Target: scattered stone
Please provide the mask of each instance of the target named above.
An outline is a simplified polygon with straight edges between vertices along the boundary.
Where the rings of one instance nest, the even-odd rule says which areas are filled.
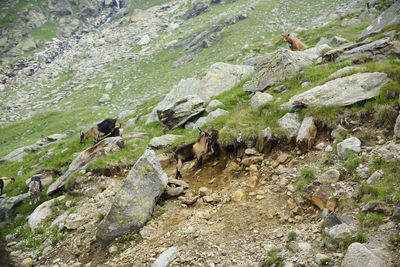
[[[26,258],[22,261],[21,266],[22,267],[31,267],[33,265],[33,261],[32,258]]]
[[[361,142],[358,138],[354,137],[350,137],[352,138],[348,138],[341,142],[337,144],[337,153],[340,158],[346,158],[350,152],[354,152],[357,153],[361,152]]]
[[[312,117],[306,117],[301,124],[300,128],[299,128],[296,140],[298,146],[300,150],[304,153],[312,148],[313,144],[315,143],[315,139],[317,134],[317,128],[315,125]]]
[[[341,223],[341,224],[334,225],[334,226],[330,228],[328,233],[331,238],[336,241],[339,241],[352,236],[352,235],[354,231],[350,226],[345,223]]]
[[[346,223],[347,225],[351,225],[355,223],[356,222],[352,217],[344,215],[338,215],[337,213],[333,212],[332,213],[325,217],[323,223],[324,227],[330,228],[336,225]]]
[[[253,188],[257,185],[258,177],[255,175],[251,176],[248,176],[247,180],[246,185],[247,186],[251,188]]]
[[[110,255],[111,253],[112,255],[117,253],[118,251],[118,247],[114,245],[112,247],[111,245],[108,251]]]
[[[374,172],[367,180],[367,184],[371,184],[372,182],[377,181],[381,179],[383,177],[384,173],[382,170],[378,170]]]
[[[338,170],[334,169],[330,169],[319,176],[318,181],[325,184],[330,184],[335,183],[339,181],[340,173]]]
[[[273,92],[277,93],[281,93],[287,89],[287,85],[282,85],[275,87],[273,90]]]
[[[229,114],[229,112],[225,110],[219,108],[214,111],[210,112],[206,117],[202,117],[197,120],[194,124],[192,128],[195,129],[199,128],[197,127],[201,127],[205,124],[212,121],[221,116]]]
[[[250,104],[253,109],[257,109],[257,108],[262,106],[272,101],[273,100],[273,96],[267,93],[260,92],[256,92],[251,98],[250,100]]]
[[[378,257],[374,254],[362,244],[360,243],[353,243],[348,247],[347,252],[342,262],[341,266],[344,267],[385,267],[386,265],[383,260]]]
[[[200,187],[198,192],[201,197],[208,195],[209,195],[209,191],[207,187]]]
[[[337,47],[341,45],[350,42],[344,38],[343,38],[339,36],[334,36],[330,38],[323,37],[322,36],[316,46],[326,44],[330,46],[331,47]]]
[[[148,145],[152,148],[155,149],[162,149],[170,146],[176,142],[176,141],[184,136],[180,135],[177,135],[167,134],[165,135],[164,135],[152,138]]]
[[[394,133],[397,138],[400,138],[400,115],[399,115],[396,120],[394,128]]]
[[[253,148],[248,148],[245,150],[245,154],[249,156],[253,156],[253,155],[257,154],[257,151]]]
[[[226,174],[232,173],[233,172],[240,171],[242,168],[241,169],[240,165],[233,161],[230,161],[227,165],[227,167],[225,168],[223,172]]]
[[[328,152],[333,152],[333,147],[331,145],[327,145],[324,151],[330,153]]]
[[[302,83],[301,84],[302,89],[303,88],[311,84],[311,82],[307,81]]]
[[[325,144],[322,142],[318,144],[315,146],[315,149],[322,151],[325,149]]]
[[[241,202],[244,198],[244,194],[245,194],[243,190],[241,189],[239,189],[235,191],[232,195],[232,200],[236,202]]]
[[[209,104],[208,104],[206,108],[206,112],[210,112],[216,108],[216,107],[223,106],[223,103],[219,101],[214,99],[215,100],[211,100]]]
[[[205,201],[203,202],[210,203],[214,201],[214,198],[211,196],[204,196],[202,199]]]
[[[303,253],[307,253],[310,252],[311,248],[311,245],[309,243],[305,242],[301,242],[297,243],[298,246]]]
[[[113,83],[107,83],[105,87],[105,90],[108,91],[112,89],[113,87]]]
[[[285,163],[289,158],[291,156],[286,153],[281,153],[277,158],[276,160],[278,160],[276,161],[282,164]]]
[[[393,219],[400,220],[400,206],[396,206],[394,209],[392,216]]]
[[[169,264],[171,262],[176,258],[179,256],[179,252],[177,248],[175,247],[170,247],[170,248],[163,252],[155,261],[152,265],[152,267],[167,267]]]
[[[323,260],[324,260],[331,258],[325,254],[317,253],[315,256],[315,264],[316,262],[319,266],[321,264]]]
[[[331,209],[330,204],[329,205],[330,198],[334,191],[334,189],[329,185],[322,184],[312,195],[311,199],[314,204],[321,210],[323,210],[326,208]]]
[[[383,201],[371,201],[369,202],[363,206],[362,211],[365,212],[374,212],[386,214],[390,214],[390,210]]]
[[[286,113],[283,117],[278,120],[278,125],[283,129],[285,129],[288,133],[290,138],[291,137],[295,137],[297,134],[300,127],[300,124],[299,117],[298,113]]]
[[[111,98],[108,94],[103,94],[99,100],[98,99],[99,103],[103,104],[109,102],[110,102]]]
[[[370,169],[368,166],[360,165],[359,165],[356,170],[357,174],[362,178],[367,179],[369,177],[369,173]]]
[[[167,188],[166,192],[168,196],[173,197],[180,195],[184,192],[184,187],[182,186],[177,186],[179,187],[171,188]]]
[[[137,45],[141,46],[146,45],[150,43],[151,39],[148,35],[144,35],[144,37],[143,35],[139,41],[138,41]]]

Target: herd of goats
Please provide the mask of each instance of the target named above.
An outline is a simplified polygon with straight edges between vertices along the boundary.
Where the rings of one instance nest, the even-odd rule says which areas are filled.
[[[176,173],[175,178],[178,179],[182,177],[181,172],[180,172],[184,162],[191,161],[195,159],[197,160],[197,168],[202,167],[202,161],[204,156],[209,153],[216,156],[219,151],[220,147],[217,141],[219,136],[219,132],[213,129],[208,131],[204,131],[199,128],[198,129],[200,133],[197,141],[192,143],[183,145],[173,150],[174,157],[177,162]],[[80,142],[82,145],[84,141],[92,137],[94,138],[94,144],[96,144],[105,138],[121,136],[122,131],[121,124],[116,128],[117,119],[108,118],[95,125],[85,132],[80,134]],[[38,202],[40,199],[40,194],[42,187],[40,175],[35,175],[30,178],[28,185],[30,198],[31,198],[31,204]],[[10,183],[15,182],[15,178],[0,179],[0,196],[3,192],[3,188]]]

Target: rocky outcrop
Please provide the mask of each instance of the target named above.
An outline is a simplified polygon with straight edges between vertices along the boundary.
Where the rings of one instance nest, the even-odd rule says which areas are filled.
[[[373,21],[371,25],[366,28],[360,35],[360,40],[362,40],[374,34],[378,33],[386,26],[392,24],[399,23],[400,21],[400,2],[396,1],[393,5],[384,12],[377,18]]]
[[[14,212],[16,207],[29,197],[29,193],[25,193],[14,197],[6,198],[0,198],[0,224],[7,223],[11,222],[11,221],[14,217]]]
[[[120,190],[116,195],[113,201],[111,208],[99,226],[96,235],[97,239],[103,244],[107,244],[114,239],[129,232],[138,232],[151,217],[154,205],[159,197],[164,191],[168,182],[168,178],[162,169],[153,150],[146,150],[133,167],[126,178]]]
[[[257,150],[261,153],[270,153],[274,147],[278,142],[278,140],[276,136],[274,135],[269,127],[259,132],[257,139],[256,144],[256,146]]]
[[[323,54],[323,61],[327,62],[332,61],[339,61],[344,59],[353,58],[357,58],[363,56],[371,57],[373,59],[381,59],[393,55],[400,55],[400,41],[392,41],[391,38],[384,38],[374,41],[365,41],[357,43],[347,44],[331,50]]]
[[[322,45],[320,46],[302,51],[293,51],[282,48],[276,51],[273,55],[269,55],[261,60],[256,67],[259,71],[254,75],[252,80],[248,82],[244,85],[244,91],[251,92],[263,91],[287,80],[293,77],[298,71],[311,64],[319,57],[320,57],[323,51],[330,48],[328,45]]]
[[[190,120],[197,116],[205,110],[204,105],[204,101],[196,95],[188,95],[190,96],[185,96],[172,103],[171,105],[163,109],[157,109],[157,114],[160,121],[169,129],[173,129],[182,125],[183,125]]]
[[[211,101],[210,102],[207,106],[206,108],[206,112],[210,112],[217,107],[221,106],[224,104],[218,100],[215,100],[215,99]]]
[[[318,43],[317,42],[317,46],[325,44],[329,45],[331,47],[337,47],[341,45],[349,42],[349,41],[339,36],[334,36],[330,38],[322,37]]]
[[[57,142],[62,139],[63,139],[68,135],[64,134],[55,134],[48,136],[32,145],[23,147],[17,149],[0,159],[0,163],[6,161],[21,161],[26,154],[30,153],[35,152],[52,144]]]
[[[219,62],[212,64],[204,77],[200,80],[195,78],[191,78],[180,81],[178,85],[172,89],[154,109],[147,122],[149,123],[158,119],[156,112],[158,110],[162,110],[168,107],[179,99],[191,95],[196,95],[200,98],[205,101],[209,100],[210,98],[230,89],[242,80],[248,77],[254,70],[254,68],[250,66],[235,65]]]
[[[31,230],[35,229],[35,228],[39,227],[43,220],[47,218],[52,212],[51,208],[52,206],[56,201],[56,200],[60,200],[64,198],[64,196],[57,197],[59,198],[49,200],[41,204],[37,207],[35,209],[32,213],[28,218],[28,224]]]
[[[82,168],[92,160],[95,158],[108,155],[117,151],[124,147],[124,142],[122,137],[110,137],[105,139],[93,146],[81,152],[72,162],[69,167],[67,171],[52,184],[48,187],[47,194],[52,195],[63,187],[66,181],[69,177],[72,174],[76,171]]]
[[[338,78],[342,76],[346,76],[346,74],[348,74],[352,72],[359,72],[363,70],[364,70],[364,68],[356,66],[348,66],[343,68],[342,68],[328,76],[328,78]]]
[[[184,137],[182,135],[178,135],[166,134],[168,135],[163,135],[158,137],[154,137],[149,143],[149,147],[153,148],[154,149],[160,149],[165,148],[170,146],[180,138]]]
[[[320,86],[315,87],[303,93],[294,96],[288,101],[292,104],[302,106],[323,106],[327,105],[340,106],[347,106],[361,101],[370,99],[379,95],[381,87],[390,80],[385,73],[373,72],[375,73],[359,73],[333,80],[326,83]]]
[[[398,138],[400,138],[400,115],[398,115],[398,116],[395,123],[394,128],[394,135]]]
[[[187,17],[190,18],[195,17],[207,11],[210,4],[210,0],[192,0],[190,8]]]

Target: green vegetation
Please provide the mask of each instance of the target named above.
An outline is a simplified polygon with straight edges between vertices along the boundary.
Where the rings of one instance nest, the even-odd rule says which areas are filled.
[[[384,216],[383,214],[373,213],[366,213],[364,214],[360,214],[358,217],[358,219],[362,227],[369,228],[376,226],[378,226],[382,224],[384,220]]]
[[[104,219],[105,215],[106,214],[100,213],[97,215],[97,221],[100,222]]]
[[[311,182],[315,179],[316,175],[316,173],[314,169],[313,168],[305,167],[300,170],[300,176],[299,180],[295,183],[296,188],[301,191],[304,191]]]
[[[42,42],[44,42],[52,40],[52,38],[56,37],[57,32],[59,27],[59,25],[53,22],[47,22],[38,28],[34,29],[31,31],[31,35],[33,38]]]
[[[322,238],[326,245],[330,246],[329,247],[337,249],[338,248],[344,252],[350,244],[354,243],[355,242],[364,243],[366,240],[366,232],[363,230],[359,230],[355,235],[339,240],[334,240],[326,233],[322,233]]]
[[[267,253],[267,259],[260,265],[263,267],[267,267],[271,266],[278,267],[284,266],[284,258],[278,254],[282,251],[280,249],[274,248],[272,249],[270,249]]]
[[[292,231],[287,234],[287,239],[290,241],[292,241],[296,239],[297,235],[297,233]]]

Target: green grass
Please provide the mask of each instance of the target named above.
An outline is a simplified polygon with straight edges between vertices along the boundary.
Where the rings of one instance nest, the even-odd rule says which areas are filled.
[[[370,228],[373,227],[381,225],[384,221],[384,217],[386,217],[382,214],[374,213],[367,213],[365,214],[360,214],[358,217],[358,219],[362,227]]]
[[[305,167],[300,170],[300,176],[299,180],[295,183],[295,187],[299,190],[301,191],[305,191],[305,190],[310,183],[314,180],[316,176],[316,172],[313,168]]]
[[[290,241],[292,241],[296,239],[297,237],[297,233],[292,231],[287,234],[287,239]]]

